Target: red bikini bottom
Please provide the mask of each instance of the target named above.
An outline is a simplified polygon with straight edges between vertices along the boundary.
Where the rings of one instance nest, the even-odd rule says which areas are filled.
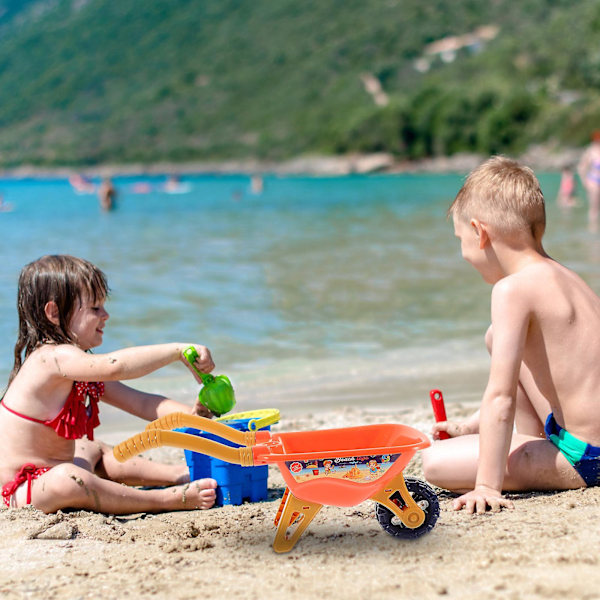
[[[27,483],[27,505],[31,504],[31,489],[32,481],[40,476],[50,470],[51,467],[37,467],[31,463],[27,463],[18,471],[13,481],[9,482],[2,487],[2,495],[5,504],[8,508],[10,505],[10,500],[17,490],[23,483]]]

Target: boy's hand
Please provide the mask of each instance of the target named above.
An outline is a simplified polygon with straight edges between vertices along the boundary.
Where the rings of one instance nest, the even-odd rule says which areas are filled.
[[[440,440],[439,436],[440,432],[446,432],[451,438],[476,433],[467,423],[458,423],[450,421],[441,421],[436,423],[432,426],[431,433],[434,440]]]
[[[501,491],[483,486],[478,486],[473,490],[461,496],[453,501],[453,510],[461,510],[463,507],[470,514],[476,513],[481,514],[486,512],[489,506],[493,512],[498,512],[503,508],[514,509],[513,502],[502,497]]]

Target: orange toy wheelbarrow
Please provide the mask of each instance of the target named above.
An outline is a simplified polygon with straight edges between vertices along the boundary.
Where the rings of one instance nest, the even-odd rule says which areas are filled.
[[[439,503],[434,490],[427,484],[415,478],[404,478],[402,471],[418,449],[426,448],[430,443],[425,435],[408,426],[397,424],[381,424],[303,432],[273,433],[269,431],[240,431],[206,418],[179,413],[172,413],[149,424],[145,430],[114,447],[114,456],[122,462],[148,449],[163,446],[173,446],[199,452],[231,463],[249,466],[277,464],[287,486],[275,519],[277,530],[273,546],[275,552],[286,552],[292,549],[299,538],[323,505],[353,506],[370,498],[377,503],[376,516],[384,531],[401,538],[416,538],[433,529],[439,515]],[[213,434],[240,445],[233,447],[189,434],[171,431],[181,427],[190,427]]]

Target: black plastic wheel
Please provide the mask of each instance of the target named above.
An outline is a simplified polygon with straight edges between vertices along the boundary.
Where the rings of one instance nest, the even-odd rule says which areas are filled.
[[[405,539],[414,539],[419,537],[430,531],[434,526],[439,516],[439,502],[435,491],[426,483],[418,479],[406,476],[405,481],[409,492],[415,501],[425,513],[425,520],[419,527],[412,529],[405,526],[402,522],[394,513],[384,506],[380,504],[376,504],[376,516],[378,521],[381,526],[388,534]],[[400,506],[405,505],[399,493],[391,499]]]

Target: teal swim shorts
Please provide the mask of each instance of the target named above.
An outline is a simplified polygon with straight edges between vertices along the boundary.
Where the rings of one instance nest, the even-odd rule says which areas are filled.
[[[551,412],[546,421],[545,428],[546,438],[554,444],[576,470],[589,487],[600,485],[600,447],[593,446],[575,437],[559,425]]]

